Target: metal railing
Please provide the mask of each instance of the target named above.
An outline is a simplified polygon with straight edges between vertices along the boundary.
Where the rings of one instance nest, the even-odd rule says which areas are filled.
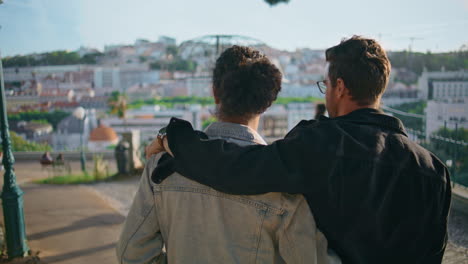
[[[412,118],[420,119],[423,123],[422,130],[413,128],[405,124],[406,129],[411,139],[432,152],[446,164],[450,172],[452,181],[468,188],[468,142],[456,138],[448,137],[436,134],[427,135],[424,126],[426,118],[424,115],[409,113],[393,108],[382,105],[382,109],[394,114]],[[457,131],[455,131],[454,135],[458,135]]]

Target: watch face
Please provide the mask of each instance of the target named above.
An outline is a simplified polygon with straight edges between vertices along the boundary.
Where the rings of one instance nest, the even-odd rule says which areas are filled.
[[[166,133],[166,127],[164,127],[160,129],[158,133],[158,135],[165,135]]]

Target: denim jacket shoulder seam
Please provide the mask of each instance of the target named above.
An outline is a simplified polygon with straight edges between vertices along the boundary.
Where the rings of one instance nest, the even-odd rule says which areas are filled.
[[[120,255],[120,260],[122,260],[127,250],[127,248],[131,240],[139,230],[144,223],[148,218],[148,217],[150,214],[154,209],[154,203],[151,207],[151,208],[146,214],[141,221],[138,226],[134,231],[130,237],[125,241],[125,246]],[[122,263],[122,261],[119,262]]]
[[[253,263],[257,263],[258,253],[260,248],[262,233],[263,225],[265,220],[266,212],[265,210],[261,215],[261,222],[259,226],[259,230],[257,231],[258,233],[258,237],[256,242],[256,246],[255,250],[254,259]]]
[[[156,192],[165,191],[173,191],[199,193],[227,199],[245,204],[250,205],[256,208],[268,211],[268,212],[273,213],[279,215],[283,215],[286,211],[282,208],[276,208],[262,202],[257,201],[247,198],[243,196],[237,196],[233,197],[232,195],[219,192],[215,190],[211,189],[206,189],[189,186],[175,186],[161,185],[155,188],[160,190],[156,190]]]
[[[294,243],[289,236],[288,232],[286,232],[286,230],[284,227],[284,223],[285,219],[282,219],[283,223],[280,228],[281,228],[281,232],[283,232],[284,236],[285,240],[286,238],[287,243],[283,243],[287,245],[287,251],[289,252],[290,256],[296,259],[296,256],[300,255],[298,254],[294,254],[295,250]],[[298,263],[300,263],[299,261]]]
[[[159,224],[159,226],[161,226],[160,215],[157,213],[161,211],[160,204],[160,199],[157,198],[156,195],[157,192],[154,192],[153,199],[154,207],[156,211],[155,214],[155,216]],[[166,235],[163,228],[160,229],[160,230],[163,241],[167,241],[164,239],[166,236]],[[157,199],[159,200],[156,200]],[[165,242],[164,243],[165,245]]]

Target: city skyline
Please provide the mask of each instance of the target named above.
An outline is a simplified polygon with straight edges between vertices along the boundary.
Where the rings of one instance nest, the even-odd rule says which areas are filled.
[[[381,6],[370,0],[365,0],[358,3],[340,3],[341,8],[337,9],[337,1],[315,2],[304,0],[291,0],[289,4],[281,4],[271,7],[262,0],[247,0],[229,1],[203,0],[195,2],[138,0],[130,2],[121,0],[109,1],[74,0],[68,1],[52,0],[36,1],[28,0],[20,1],[6,0],[0,7],[0,26],[1,52],[3,56],[44,52],[56,50],[76,50],[81,46],[94,47],[102,50],[104,45],[119,44],[130,44],[140,38],[156,41],[159,36],[164,35],[176,38],[178,45],[183,41],[209,34],[224,34],[243,35],[256,38],[275,48],[293,51],[297,48],[323,49],[337,44],[342,38],[357,34],[379,39],[387,50],[406,50],[410,48],[414,51],[427,52],[443,52],[456,50],[468,42],[466,35],[461,34],[468,25],[468,0],[428,1],[419,0],[408,2],[396,0]]]

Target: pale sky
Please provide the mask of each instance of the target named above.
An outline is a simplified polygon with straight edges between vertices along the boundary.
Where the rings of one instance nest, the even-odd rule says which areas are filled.
[[[342,38],[357,34],[380,39],[384,47],[389,50],[400,50],[407,49],[411,42],[410,38],[414,38],[412,50],[438,52],[455,50],[468,43],[468,0],[327,0],[290,0],[290,4],[281,4],[271,7],[262,0],[55,0],[4,0],[4,4],[0,5],[0,51],[3,56],[58,50],[75,50],[82,46],[95,47],[101,49],[107,44],[132,44],[138,37],[155,41],[161,34],[176,38],[178,43],[193,38],[211,34],[232,34],[249,36],[263,41],[275,48],[291,50],[304,47],[315,49],[323,49],[337,44]]]

